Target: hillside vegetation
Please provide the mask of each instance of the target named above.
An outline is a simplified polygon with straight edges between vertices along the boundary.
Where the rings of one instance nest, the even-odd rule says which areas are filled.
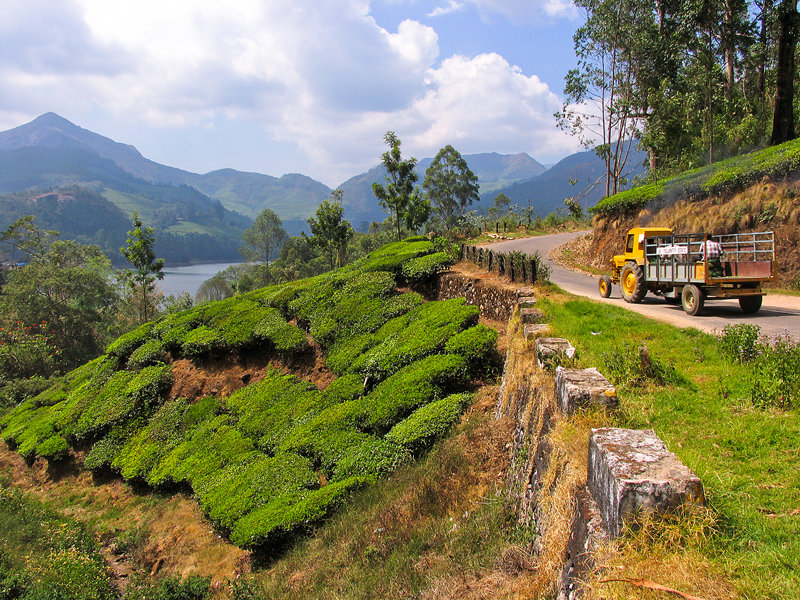
[[[623,233],[634,225],[667,226],[680,233],[701,232],[717,234],[771,230],[775,232],[775,255],[778,285],[791,288],[800,285],[800,177],[800,139],[733,158],[628,190],[606,198],[592,208],[594,235],[592,253],[596,258],[594,266],[607,270],[609,258],[622,250]]]
[[[417,292],[398,292],[398,286],[426,279],[452,262],[427,239],[393,243],[342,269],[310,279],[264,289],[169,316],[144,325],[110,344],[104,355],[64,376],[55,386],[17,406],[0,420],[3,440],[29,461],[39,457],[58,462],[83,449],[86,467],[98,473],[113,471],[127,480],[159,488],[190,487],[206,514],[233,542],[244,547],[277,548],[322,519],[359,489],[386,475],[427,448],[456,421],[470,400],[471,379],[496,365],[496,333],[478,323],[478,309],[459,300],[426,303]],[[324,389],[273,366],[226,398],[202,394],[177,396],[176,364],[202,366],[222,357],[236,356],[239,360],[268,355],[287,361],[320,348],[324,353],[326,367],[337,376]]]

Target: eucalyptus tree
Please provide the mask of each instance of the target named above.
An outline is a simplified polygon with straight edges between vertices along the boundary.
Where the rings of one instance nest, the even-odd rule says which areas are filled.
[[[401,143],[394,131],[388,131],[383,138],[389,149],[382,154],[382,161],[386,171],[385,179],[385,186],[378,183],[372,183],[373,192],[382,208],[388,211],[395,221],[398,242],[401,238],[402,226],[418,177],[415,168],[417,164],[417,158],[402,159],[400,147]]]
[[[447,229],[454,227],[463,216],[466,207],[479,200],[479,192],[478,177],[474,174],[461,154],[450,145],[448,145],[439,150],[426,172],[422,188],[430,201],[432,210],[438,217]]]
[[[330,198],[322,202],[316,211],[315,216],[307,220],[312,235],[309,239],[311,245],[317,247],[327,254],[331,270],[344,265],[346,258],[347,245],[355,233],[349,221],[343,219],[342,190],[338,189],[332,192]]]
[[[243,233],[243,239],[245,244],[239,251],[247,260],[268,264],[277,253],[283,243],[288,239],[288,235],[283,227],[282,222],[278,215],[270,209],[264,209],[256,218],[253,225]]]
[[[139,316],[139,323],[143,323],[152,319],[157,309],[154,297],[156,281],[163,279],[164,259],[155,257],[155,235],[152,227],[144,225],[138,213],[134,211],[133,216],[133,229],[128,232],[126,243],[120,250],[124,257],[135,267],[134,271],[128,269],[122,270],[122,278],[133,299]]]

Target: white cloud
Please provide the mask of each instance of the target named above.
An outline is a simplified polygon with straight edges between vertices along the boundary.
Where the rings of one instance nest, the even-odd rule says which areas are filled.
[[[214,128],[220,123],[245,122],[262,131],[273,149],[277,142],[293,145],[308,157],[309,163],[295,168],[333,185],[379,161],[384,131],[395,130],[404,142],[404,153],[427,157],[449,142],[464,153],[484,151],[515,152],[526,150],[539,157],[569,150],[571,141],[554,129],[552,114],[560,102],[535,75],[527,76],[496,54],[440,59],[437,33],[432,27],[407,19],[391,32],[379,26],[371,15],[369,0],[292,0],[238,0],[234,5],[212,0],[25,0],[5,0],[13,4],[0,23],[0,48],[5,56],[0,66],[0,122],[53,110],[88,127],[79,116],[102,113],[134,130],[145,126],[169,135],[204,127],[208,133],[208,154],[220,155],[217,165],[233,165],[226,155],[241,150],[214,148]],[[525,13],[527,3],[508,0],[465,0],[502,14]],[[557,11],[568,0],[536,0],[537,10]],[[456,10],[459,0],[451,0],[443,8]],[[173,159],[171,165],[194,168]]]
[[[429,17],[436,17],[445,15],[460,11],[464,8],[464,3],[458,0],[450,0],[444,5],[439,6],[426,15]]]
[[[571,0],[466,0],[476,6],[479,11],[486,15],[498,13],[512,20],[517,21],[535,22],[541,20],[542,16],[553,18],[560,17],[573,18],[577,16],[577,10]]]

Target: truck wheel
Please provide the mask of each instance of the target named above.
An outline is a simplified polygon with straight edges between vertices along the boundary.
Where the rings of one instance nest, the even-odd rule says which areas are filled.
[[[739,298],[739,303],[742,310],[745,314],[753,314],[759,311],[762,305],[763,296],[758,295],[752,296],[745,296]]]
[[[604,298],[610,297],[612,289],[612,281],[610,277],[606,275],[602,275],[599,282],[599,288],[600,296]]]
[[[693,284],[688,284],[683,287],[681,296],[682,306],[686,313],[691,316],[696,316],[702,311],[705,299],[705,295],[699,287]]]
[[[647,293],[642,267],[633,261],[627,261],[623,267],[620,278],[621,293],[624,300],[630,303],[640,303]]]

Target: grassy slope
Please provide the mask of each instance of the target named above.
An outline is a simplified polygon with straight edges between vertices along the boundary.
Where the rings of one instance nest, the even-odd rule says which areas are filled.
[[[635,212],[653,201],[672,199],[682,197],[702,198],[707,196],[729,194],[743,189],[767,176],[777,180],[800,169],[800,140],[795,140],[759,151],[731,158],[717,163],[682,173],[664,180],[627,190],[601,200],[591,211],[595,214],[608,216],[618,214]]]
[[[678,329],[612,306],[555,294],[540,303],[555,334],[569,339],[578,349],[581,366],[595,366],[608,375],[610,356],[630,345],[646,344],[652,359],[675,367],[676,382],[664,385],[617,383],[622,406],[615,420],[620,427],[653,428],[667,443],[668,447],[702,478],[714,517],[713,535],[687,539],[678,536],[678,544],[664,545],[658,541],[660,533],[615,558],[617,564],[627,567],[625,577],[642,577],[678,587],[687,583],[681,578],[696,562],[695,551],[714,569],[723,571],[745,598],[793,598],[800,587],[800,521],[796,512],[800,504],[800,473],[797,469],[797,450],[800,446],[800,426],[796,411],[754,407],[750,399],[750,367],[734,363],[720,354],[718,338],[692,329]],[[612,597],[635,597],[642,591],[619,588]],[[597,586],[603,597],[609,598],[607,586]]]

